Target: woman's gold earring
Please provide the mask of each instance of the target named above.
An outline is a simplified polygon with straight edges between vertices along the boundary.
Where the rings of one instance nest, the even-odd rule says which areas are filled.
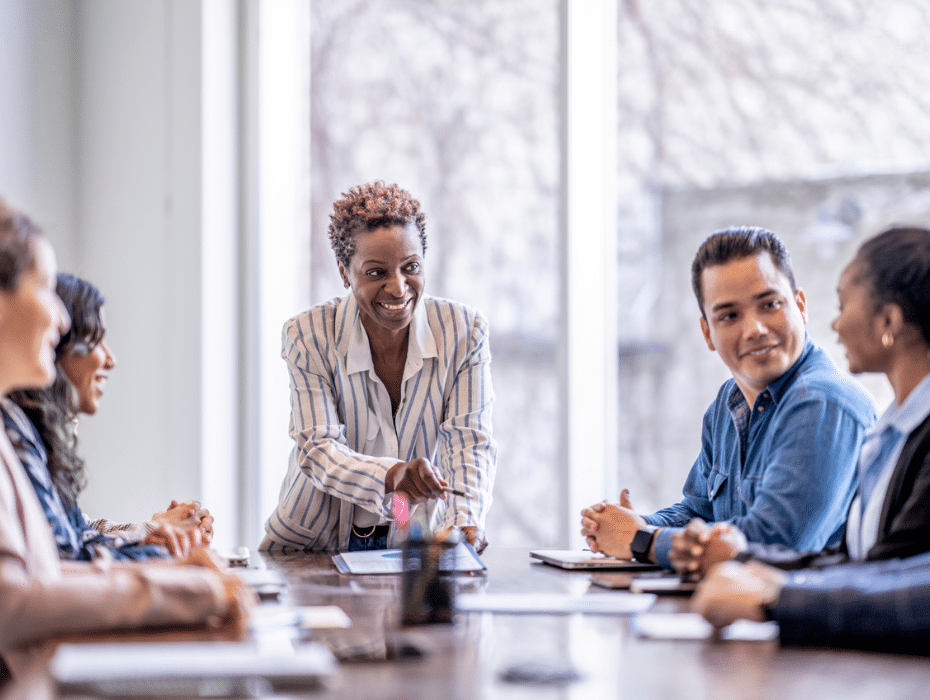
[[[894,337],[890,332],[886,332],[881,339],[882,344],[884,348],[889,349],[893,346],[894,342]]]

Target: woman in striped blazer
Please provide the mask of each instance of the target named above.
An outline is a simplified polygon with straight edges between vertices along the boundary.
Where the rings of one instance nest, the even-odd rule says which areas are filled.
[[[475,308],[425,295],[425,217],[417,200],[397,186],[376,182],[349,189],[335,204],[328,232],[347,294],[291,318],[284,326],[282,355],[288,365],[291,395],[290,435],[295,441],[278,505],[267,521],[262,550],[346,551],[394,547],[410,518],[425,521],[434,531],[459,530],[480,550],[485,546],[484,529],[495,474],[497,450],[491,427],[492,394],[488,321]]]

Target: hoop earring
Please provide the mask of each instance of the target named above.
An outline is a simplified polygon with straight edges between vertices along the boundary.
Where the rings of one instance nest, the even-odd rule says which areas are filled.
[[[894,337],[889,331],[883,334],[881,340],[882,344],[885,349],[889,349],[893,346],[894,342]]]

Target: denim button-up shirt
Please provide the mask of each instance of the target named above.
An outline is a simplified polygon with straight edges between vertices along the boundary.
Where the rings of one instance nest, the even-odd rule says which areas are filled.
[[[649,523],[663,527],[656,537],[655,552],[657,563],[670,568],[669,555],[673,531],[695,517],[711,522],[728,521],[744,532],[749,541],[783,545],[796,549],[817,550],[840,541],[851,500],[857,488],[857,460],[865,433],[876,417],[870,397],[849,377],[840,373],[824,351],[807,339],[801,355],[791,368],[759,394],[751,410],[733,379],[727,380],[703,417],[702,449],[685,482],[682,501],[645,518]]]

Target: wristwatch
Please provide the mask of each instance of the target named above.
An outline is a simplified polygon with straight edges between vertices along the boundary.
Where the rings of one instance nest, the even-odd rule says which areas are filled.
[[[647,563],[651,563],[649,556],[654,536],[659,527],[650,525],[647,525],[636,532],[630,546],[634,559],[640,562]]]

